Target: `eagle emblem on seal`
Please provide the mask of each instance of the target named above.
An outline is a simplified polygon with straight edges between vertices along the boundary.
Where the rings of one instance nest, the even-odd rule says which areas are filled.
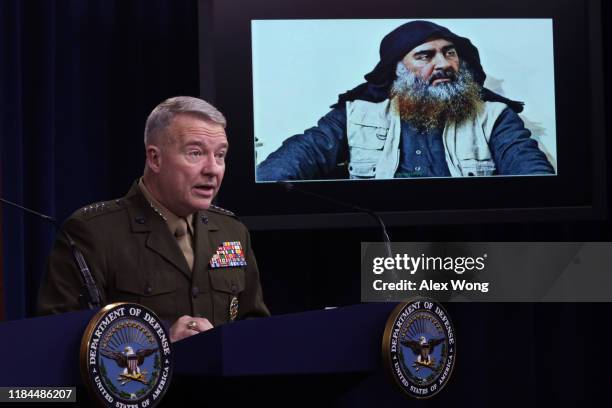
[[[135,352],[131,346],[126,346],[123,352],[119,352],[108,349],[103,349],[100,351],[103,356],[113,360],[120,368],[124,368],[123,372],[119,374],[118,380],[122,386],[133,380],[138,381],[144,384],[148,384],[146,377],[147,373],[146,370],[141,370],[139,366],[142,365],[146,357],[151,355],[158,350],[155,348],[142,348]]]

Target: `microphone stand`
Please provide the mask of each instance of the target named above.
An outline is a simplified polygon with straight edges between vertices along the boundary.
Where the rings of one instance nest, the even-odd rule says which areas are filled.
[[[56,220],[52,217],[24,207],[18,204],[2,198],[0,198],[0,202],[4,203],[17,208],[23,211],[37,216],[49,222],[55,226],[56,230],[61,232],[67,240],[74,258],[83,280],[85,290],[80,295],[86,305],[90,309],[101,308],[101,297],[94,279],[81,251],[77,248],[75,243],[71,236],[62,228],[59,225]]]
[[[392,257],[392,254],[389,236],[387,232],[386,227],[381,217],[372,210],[348,203],[329,197],[315,193],[296,187],[295,184],[287,181],[277,181],[278,184],[282,185],[286,192],[290,192],[295,191],[301,194],[310,196],[333,204],[337,206],[368,214],[376,220],[381,229],[382,239],[385,244],[386,251],[388,257]]]

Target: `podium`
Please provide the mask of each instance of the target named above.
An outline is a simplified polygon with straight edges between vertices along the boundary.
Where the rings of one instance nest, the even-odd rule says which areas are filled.
[[[85,311],[11,321],[0,323],[0,360],[6,369],[0,370],[0,386],[77,386],[82,385],[79,368],[79,353],[81,338],[89,321],[94,315],[96,311]]]
[[[370,406],[385,403],[411,403],[386,376],[382,369],[381,341],[386,321],[396,304],[377,303],[357,305],[334,309],[315,311],[233,322],[173,344],[174,364],[173,382],[163,401],[163,406],[178,402],[210,406],[232,406],[239,403],[285,403],[289,405],[312,403],[318,406]],[[82,334],[95,311],[84,311],[58,315],[0,323],[0,359],[8,369],[0,370],[0,386],[82,386],[79,369],[79,347]],[[77,397],[80,402],[88,400],[80,388]]]

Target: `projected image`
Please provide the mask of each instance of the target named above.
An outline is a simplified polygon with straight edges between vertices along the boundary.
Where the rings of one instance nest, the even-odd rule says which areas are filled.
[[[552,19],[441,19],[434,20],[252,20],[252,48],[256,182],[272,182],[282,180],[395,179],[406,178],[552,175],[557,174]]]

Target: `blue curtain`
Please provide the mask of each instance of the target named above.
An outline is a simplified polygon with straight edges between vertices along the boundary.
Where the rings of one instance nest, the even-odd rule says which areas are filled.
[[[37,1],[3,0],[0,4],[0,162],[2,197],[55,217],[60,221],[82,205],[123,195],[142,171],[144,162],[142,135],[147,114],[159,101],[174,95],[198,95],[198,55],[197,6],[195,1],[140,1],[108,0],[86,1],[77,0]],[[33,314],[40,278],[55,235],[55,228],[42,220],[3,205],[3,263],[6,319],[17,319]]]

